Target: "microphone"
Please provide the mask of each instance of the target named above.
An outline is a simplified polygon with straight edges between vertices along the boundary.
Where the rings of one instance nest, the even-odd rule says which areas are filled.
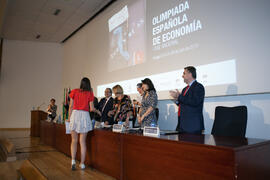
[[[37,110],[40,110],[40,107],[46,103],[44,101],[43,103],[38,106],[37,105]]]

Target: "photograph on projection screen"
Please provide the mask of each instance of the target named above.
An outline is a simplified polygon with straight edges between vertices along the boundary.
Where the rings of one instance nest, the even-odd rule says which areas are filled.
[[[145,16],[144,18],[145,12],[145,0],[140,0],[124,6],[115,14],[108,20],[109,34],[109,42],[110,42],[109,46],[110,52],[108,62],[108,70],[109,72],[144,63],[145,61]]]

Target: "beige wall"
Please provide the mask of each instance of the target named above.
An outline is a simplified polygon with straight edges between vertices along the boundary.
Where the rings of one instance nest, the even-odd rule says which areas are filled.
[[[104,75],[103,69],[107,68],[105,63],[101,60],[107,59],[108,50],[107,47],[104,47],[104,37],[106,33],[106,28],[102,31],[97,32],[96,26],[100,26],[100,22],[101,18],[98,16],[77,33],[66,42],[63,45],[63,87],[78,88],[80,84],[80,80],[84,77],[89,77],[90,81],[96,95],[96,89],[97,83],[102,79],[110,79],[110,77]],[[97,35],[94,34],[97,33]]]
[[[51,97],[54,97],[58,106],[58,112],[61,113],[62,93],[62,45],[54,43],[28,42],[24,41],[19,41],[5,40],[4,43],[3,49],[2,70],[0,78],[0,128],[30,128],[30,111],[44,102],[46,103],[41,106],[41,110],[45,110]]]

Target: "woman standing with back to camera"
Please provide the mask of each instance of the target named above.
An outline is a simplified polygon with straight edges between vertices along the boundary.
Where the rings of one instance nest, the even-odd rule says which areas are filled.
[[[72,90],[69,96],[70,96],[69,117],[68,122],[70,122],[70,127],[72,140],[71,145],[71,153],[72,159],[71,166],[72,170],[76,170],[76,163],[75,159],[77,150],[78,134],[80,134],[80,139],[81,159],[80,168],[85,170],[84,160],[85,162],[86,148],[86,141],[87,133],[93,129],[92,124],[90,120],[89,109],[89,105],[90,107],[90,111],[93,112],[100,114],[100,112],[94,108],[93,102],[94,100],[94,95],[92,91],[90,80],[88,78],[84,77],[81,81],[80,87],[81,88]]]

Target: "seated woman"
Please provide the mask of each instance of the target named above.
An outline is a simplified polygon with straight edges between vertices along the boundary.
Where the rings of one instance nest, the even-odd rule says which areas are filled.
[[[141,107],[139,111],[138,121],[141,125],[142,127],[147,126],[151,126],[151,124],[157,125],[156,109],[158,101],[158,99],[156,91],[152,82],[149,78],[144,78],[146,79],[142,80],[142,88],[145,93],[144,93],[142,98]]]
[[[55,99],[52,98],[50,101],[50,103],[47,109],[48,116],[51,121],[52,122],[55,118],[56,117],[57,105],[55,103]]]
[[[114,123],[123,122],[125,122],[124,126],[129,126],[129,119],[132,118],[133,111],[132,110],[132,104],[129,96],[123,94],[123,88],[119,85],[115,85],[112,90],[115,95],[114,103],[113,106],[113,110],[108,112],[108,116],[111,117],[113,116],[114,118]]]

